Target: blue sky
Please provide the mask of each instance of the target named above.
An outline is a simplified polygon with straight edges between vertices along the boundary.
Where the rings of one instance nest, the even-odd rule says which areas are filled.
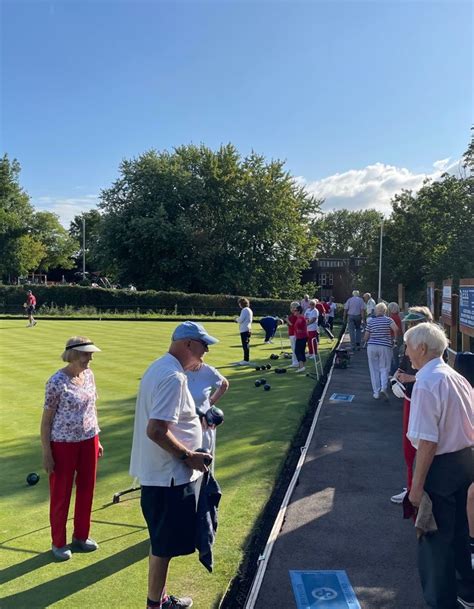
[[[434,1],[261,1],[166,2],[2,0],[2,51],[1,138],[3,150],[22,164],[21,181],[36,207],[56,211],[65,224],[76,213],[95,206],[101,188],[108,188],[117,177],[120,159],[134,157],[150,148],[167,149],[190,142],[215,147],[231,141],[244,156],[253,149],[269,158],[286,159],[288,170],[317,195],[326,197],[326,208],[387,208],[391,196],[402,188],[418,188],[426,174],[435,178],[459,158],[468,145],[472,115],[472,4],[460,0]]]

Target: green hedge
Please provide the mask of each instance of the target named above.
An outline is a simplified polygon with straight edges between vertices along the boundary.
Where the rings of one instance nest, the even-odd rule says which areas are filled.
[[[13,313],[21,311],[26,298],[26,290],[31,288],[37,299],[37,308],[44,306],[62,308],[66,306],[76,308],[91,306],[102,312],[109,311],[156,311],[173,315],[235,315],[240,311],[237,302],[238,296],[214,294],[188,294],[179,292],[133,291],[122,289],[108,289],[77,286],[64,286],[60,285],[50,286],[39,285],[27,286],[6,286],[0,285],[0,313]],[[255,316],[272,315],[285,315],[289,309],[290,300],[249,298]]]

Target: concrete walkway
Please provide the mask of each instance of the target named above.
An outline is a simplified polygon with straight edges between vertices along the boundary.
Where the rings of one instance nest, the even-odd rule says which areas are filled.
[[[284,609],[296,606],[288,570],[345,570],[363,609],[422,609],[426,607],[422,597],[416,566],[416,541],[413,523],[402,519],[402,507],[390,503],[391,495],[400,492],[405,483],[405,467],[401,448],[402,402],[390,393],[390,402],[373,400],[370,382],[366,350],[353,354],[349,369],[334,371],[323,403],[314,435],[281,531],[276,541],[255,606],[256,609]],[[329,398],[333,392],[355,394],[354,402],[348,404],[330,403]]]

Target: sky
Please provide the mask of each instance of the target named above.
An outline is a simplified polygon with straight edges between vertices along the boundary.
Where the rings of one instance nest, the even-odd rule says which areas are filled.
[[[175,1],[69,0],[1,0],[1,95],[0,134],[1,152],[19,160],[22,168],[20,180],[36,209],[56,212],[66,227],[75,215],[97,206],[101,191],[118,179],[120,160],[133,158],[150,149],[169,150],[184,144],[204,144],[214,149],[231,141],[244,157],[253,150],[269,159],[285,159],[287,170],[314,195],[325,199],[323,210],[374,208],[389,214],[391,197],[404,187],[416,191],[427,177],[437,179],[445,170],[456,172],[459,160],[468,146],[473,118],[473,3],[462,0],[332,1],[263,0]]]

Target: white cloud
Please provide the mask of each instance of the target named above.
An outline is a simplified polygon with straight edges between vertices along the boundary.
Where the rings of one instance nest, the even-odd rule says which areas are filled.
[[[32,203],[37,211],[47,211],[55,213],[58,215],[62,224],[65,228],[69,228],[70,223],[75,216],[95,208],[99,202],[99,195],[89,194],[81,197],[59,198],[44,196],[31,199]]]
[[[379,162],[361,169],[352,169],[343,173],[337,173],[317,181],[309,182],[302,177],[298,177],[296,181],[310,193],[318,198],[322,198],[326,201],[321,208],[325,211],[343,209],[357,210],[368,209],[376,209],[387,215],[391,212],[390,201],[394,195],[404,189],[416,191],[420,188],[426,178],[436,180],[444,173],[458,168],[458,161],[451,162],[450,157],[433,163],[433,171],[429,173],[413,173],[409,169],[386,164]]]

